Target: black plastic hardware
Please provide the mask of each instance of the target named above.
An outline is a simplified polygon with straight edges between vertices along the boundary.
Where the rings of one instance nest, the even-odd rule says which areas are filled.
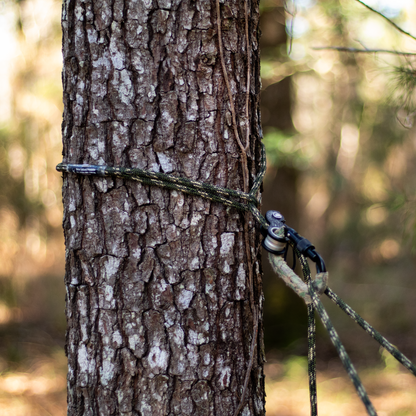
[[[280,255],[285,254],[286,256],[287,248],[287,244],[290,240],[293,244],[293,245],[300,253],[309,258],[316,264],[317,273],[325,272],[326,269],[324,261],[310,241],[299,235],[296,231],[285,224],[285,220],[282,214],[277,211],[268,211],[266,214],[266,219],[270,225],[267,229],[263,229],[262,232],[265,238],[262,243],[263,248],[272,253]],[[284,227],[284,237],[280,237],[277,233]]]

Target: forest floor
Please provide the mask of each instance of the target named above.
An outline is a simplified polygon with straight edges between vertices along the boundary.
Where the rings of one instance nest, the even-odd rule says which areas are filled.
[[[66,415],[66,359],[63,349],[56,349],[50,356],[38,356],[34,359],[23,362],[12,370],[6,371],[0,374],[0,416],[62,416]]]
[[[386,360],[386,365],[358,370],[361,379],[379,416],[411,416],[416,415],[416,377],[402,367],[396,364],[395,360],[389,356]],[[305,357],[294,357],[283,363],[270,363],[265,366],[266,380],[266,402],[267,416],[306,416],[310,414],[310,410],[307,371],[306,361]],[[330,370],[317,372],[318,408],[319,416],[365,416],[367,413],[344,369],[339,365]]]
[[[57,348],[52,355],[38,357],[30,363],[29,368],[26,362],[24,367],[0,373],[0,416],[66,416],[66,361],[63,350]],[[270,362],[265,366],[267,400],[266,404],[267,416],[306,416],[310,414],[306,363],[304,357],[293,357],[283,362]],[[362,380],[378,412],[378,416],[408,416],[416,414],[416,378],[405,370],[397,367],[390,360],[386,360],[386,366],[359,370]],[[335,368],[330,371],[318,372],[318,407],[320,416],[365,416],[366,412],[342,368]]]

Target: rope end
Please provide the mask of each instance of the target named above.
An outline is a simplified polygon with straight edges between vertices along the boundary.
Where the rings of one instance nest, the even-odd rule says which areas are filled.
[[[63,172],[79,174],[86,175],[92,175],[105,176],[105,171],[106,167],[104,166],[84,164],[73,164],[59,163],[56,167],[57,172]]]

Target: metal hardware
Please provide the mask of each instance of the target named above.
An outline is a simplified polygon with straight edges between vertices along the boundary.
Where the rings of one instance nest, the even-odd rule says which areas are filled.
[[[289,241],[293,243],[293,247],[297,249],[302,254],[312,260],[316,265],[317,273],[321,273],[326,271],[325,263],[321,256],[317,253],[313,244],[305,238],[299,235],[296,231],[285,224],[285,219],[281,213],[277,211],[268,211],[266,214],[266,219],[269,223],[269,227],[263,231],[264,238],[262,245],[266,250],[274,254],[281,255],[286,254],[287,250],[287,244]]]
[[[273,218],[274,218],[283,222],[285,222],[285,220],[283,216],[280,212],[276,211],[273,211],[272,214]]]
[[[264,248],[271,253],[278,255],[282,255],[286,253],[287,249],[287,244],[288,240],[285,236],[285,219],[281,213],[277,211],[268,211],[266,214],[266,219],[270,225],[269,226],[264,234],[265,237],[262,243],[263,248]]]

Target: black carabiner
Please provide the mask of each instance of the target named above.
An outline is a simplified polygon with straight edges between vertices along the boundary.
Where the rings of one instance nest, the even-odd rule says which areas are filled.
[[[291,228],[286,226],[287,233],[286,234],[287,238],[291,241],[299,252],[305,256],[311,259],[316,265],[317,274],[318,273],[326,272],[326,267],[323,259],[320,255],[315,249],[315,247],[310,241],[303,237],[298,234],[295,230]]]

